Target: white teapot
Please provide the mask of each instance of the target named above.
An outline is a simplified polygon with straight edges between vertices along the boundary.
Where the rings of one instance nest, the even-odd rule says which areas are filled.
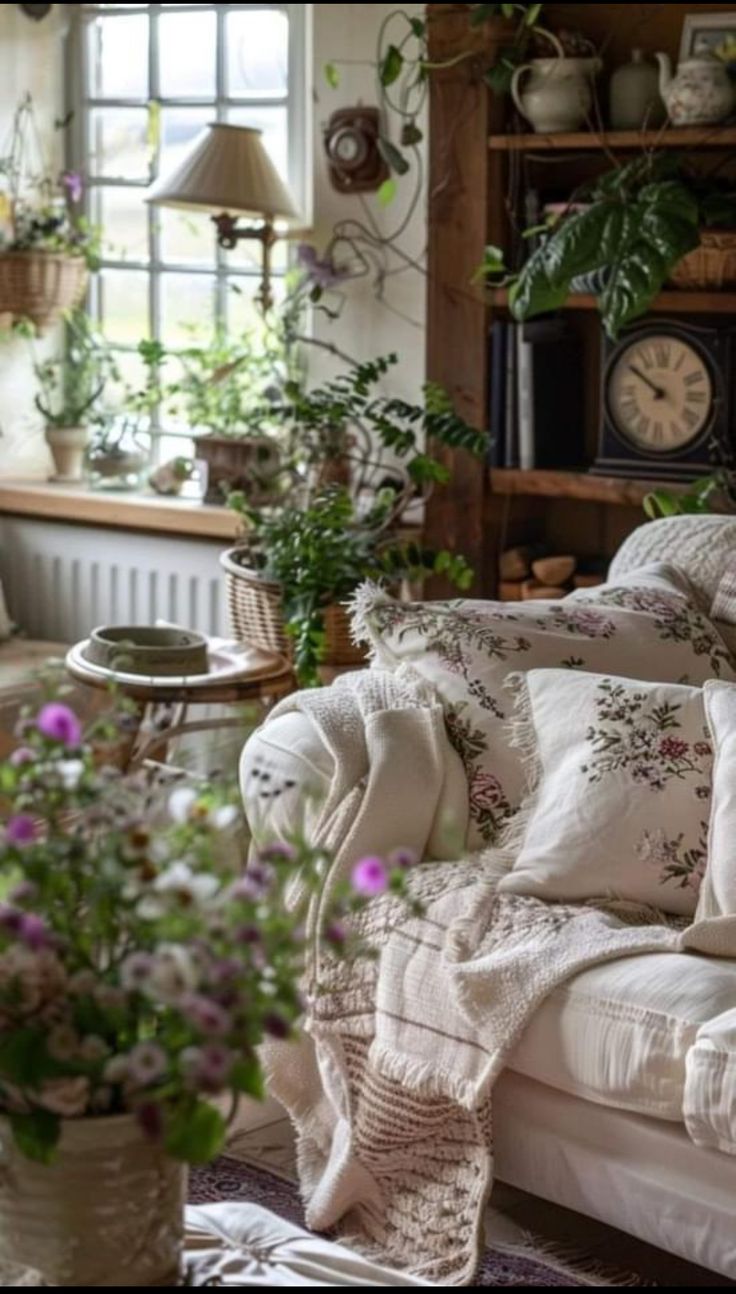
[[[660,94],[666,105],[671,122],[676,126],[685,126],[715,124],[722,121],[732,113],[736,104],[736,91],[724,63],[715,56],[707,56],[681,61],[675,76],[669,54],[659,52],[656,57],[660,67]]]
[[[517,69],[512,80],[511,94],[518,111],[531,123],[535,131],[541,133],[562,133],[579,130],[590,114],[593,103],[592,81],[601,68],[601,60],[595,57],[566,57],[537,58]],[[521,81],[528,73],[529,79],[522,92]]]

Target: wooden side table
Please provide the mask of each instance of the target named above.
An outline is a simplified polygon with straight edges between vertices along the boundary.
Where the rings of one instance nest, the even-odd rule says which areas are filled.
[[[197,706],[239,706],[247,702],[261,702],[266,710],[297,687],[292,668],[286,659],[274,653],[212,641],[208,649],[210,672],[200,676],[156,678],[106,670],[91,664],[85,657],[86,640],[69,649],[66,658],[66,668],[76,682],[97,689],[108,689],[112,686],[136,705],[138,712],[138,727],[126,762],[129,769],[156,758],[165,764],[169,746],[175,739],[196,733],[242,727],[242,717],[236,716],[189,718],[190,708]]]

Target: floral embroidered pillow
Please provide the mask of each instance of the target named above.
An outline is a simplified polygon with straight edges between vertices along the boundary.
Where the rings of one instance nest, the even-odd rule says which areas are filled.
[[[685,572],[671,563],[654,562],[625,573],[614,581],[589,589],[582,589],[570,594],[566,601],[592,605],[601,604],[648,612],[652,614],[667,615],[673,601],[687,604],[697,610],[708,608],[701,608],[697,592]]]
[[[606,675],[581,675],[559,670],[535,670],[510,677],[507,687],[516,694],[516,711],[511,723],[512,739],[524,759],[529,794],[502,844],[514,866],[499,884],[502,890],[557,901],[615,898],[643,904],[674,914],[693,916],[707,860],[713,756],[702,690],[679,685],[639,682]]]
[[[374,661],[384,668],[408,667],[435,687],[442,699],[450,737],[463,761],[469,785],[470,819],[467,847],[473,849],[496,843],[500,832],[520,807],[525,785],[520,758],[509,746],[505,723],[512,709],[504,684],[509,673],[538,668],[564,669],[573,672],[608,673],[651,681],[670,681],[699,686],[711,677],[736,680],[725,647],[714,629],[677,589],[669,597],[649,589],[632,593],[637,605],[608,605],[575,601],[505,604],[489,602],[398,603],[370,584],[358,592],[353,626],[359,639],[370,644]],[[647,610],[638,602],[647,595]]]
[[[696,916],[697,921],[713,918],[736,916],[736,779],[734,772],[736,765],[736,686],[711,681],[704,689],[704,702],[714,754],[713,792],[709,844],[709,859],[704,883],[701,889]]]

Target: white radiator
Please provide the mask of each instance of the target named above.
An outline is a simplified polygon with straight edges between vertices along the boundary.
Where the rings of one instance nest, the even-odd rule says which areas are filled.
[[[92,628],[103,624],[152,624],[159,618],[212,635],[228,633],[223,578],[218,561],[223,542],[60,524],[39,520],[2,516],[0,520],[0,575],[10,613],[27,637],[70,643],[87,636]]]

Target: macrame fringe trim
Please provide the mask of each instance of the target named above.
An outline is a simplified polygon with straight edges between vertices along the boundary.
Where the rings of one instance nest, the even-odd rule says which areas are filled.
[[[440,1070],[431,1062],[421,1062],[413,1058],[396,1052],[375,1041],[369,1052],[369,1064],[376,1074],[409,1090],[419,1096],[434,1100],[449,1100],[471,1112],[478,1108],[478,1090],[476,1084]]]
[[[543,773],[530,693],[526,675],[522,673],[514,673],[506,677],[504,688],[515,697],[513,713],[507,724],[510,746],[519,752],[526,781],[526,793],[518,811],[502,830],[493,849],[493,855],[509,867],[513,866],[523,846],[527,831],[537,807]]]
[[[651,1287],[657,1283],[645,1281],[633,1273],[623,1271],[587,1255],[572,1244],[558,1244],[542,1240],[529,1231],[517,1243],[495,1242],[492,1235],[487,1239],[487,1248],[492,1252],[541,1262],[559,1274],[570,1278],[577,1283],[599,1286],[620,1288]]]
[[[367,581],[356,589],[352,596],[345,603],[351,622],[351,638],[355,646],[368,645],[372,661],[380,655],[380,641],[372,621],[372,615],[379,606],[391,605],[393,600],[380,585],[372,581]]]

